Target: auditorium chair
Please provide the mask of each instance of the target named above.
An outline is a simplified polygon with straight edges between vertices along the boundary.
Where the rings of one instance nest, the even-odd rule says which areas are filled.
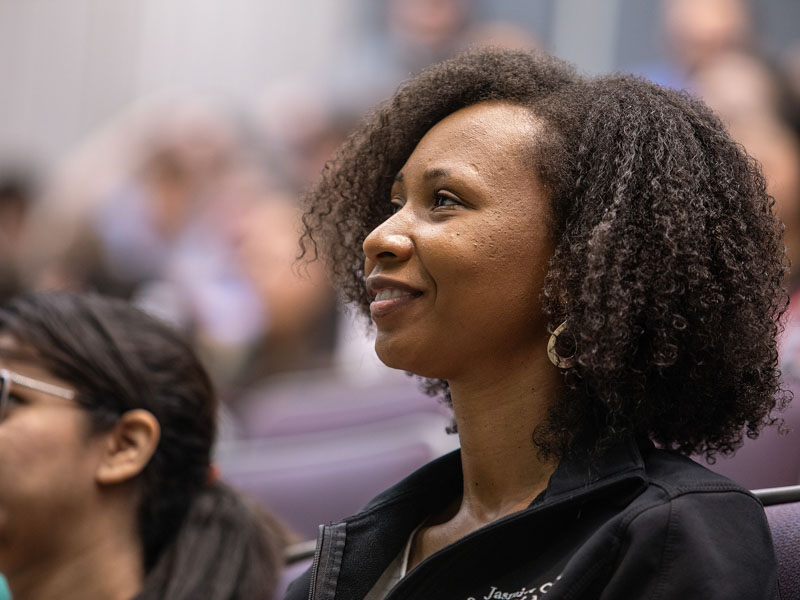
[[[363,385],[322,375],[308,374],[301,378],[288,378],[281,382],[272,382],[253,389],[238,404],[239,425],[241,437],[259,438],[313,433],[379,422],[410,414],[426,414],[438,422],[449,423],[452,414],[442,403],[426,395],[420,390],[418,381],[402,374],[388,379]]]
[[[432,418],[426,414],[411,414],[354,426],[340,427],[329,430],[219,443],[215,459],[224,480],[269,508],[303,538],[315,538],[318,524],[337,520],[357,512],[373,497],[432,459],[456,447],[457,437],[444,434],[445,420]]]
[[[309,568],[312,563],[315,550],[316,542],[313,540],[295,544],[288,547],[285,552],[286,563],[274,595],[274,600],[282,600],[290,583]]]
[[[754,492],[764,505],[766,514],[771,530],[778,563],[780,588],[782,600],[800,600],[800,485],[786,487],[762,489]]]

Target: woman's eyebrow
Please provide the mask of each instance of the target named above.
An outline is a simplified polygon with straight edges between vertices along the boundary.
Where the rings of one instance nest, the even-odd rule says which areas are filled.
[[[428,180],[440,178],[449,176],[451,172],[447,169],[439,167],[436,168],[432,168],[425,171],[422,176],[423,180],[429,181]],[[404,184],[404,172],[398,172],[394,179],[394,183],[399,184]]]
[[[431,168],[433,169],[426,170],[423,174],[423,179],[426,180],[435,179],[444,177],[448,177],[450,175],[450,171],[446,169],[442,168]]]

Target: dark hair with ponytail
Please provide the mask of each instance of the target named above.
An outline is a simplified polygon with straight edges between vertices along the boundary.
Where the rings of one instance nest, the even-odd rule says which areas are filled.
[[[146,409],[158,419],[162,434],[155,452],[139,479],[142,500],[139,517],[146,577],[137,600],[242,599],[269,597],[277,582],[285,536],[276,520],[213,478],[210,461],[216,430],[217,401],[211,382],[190,345],[168,326],[123,301],[98,296],[56,292],[38,292],[17,297],[0,309],[0,332],[7,333],[35,352],[36,359],[56,376],[73,385],[78,393],[76,399],[92,416],[93,427],[99,431],[112,427],[120,415],[132,409]]]

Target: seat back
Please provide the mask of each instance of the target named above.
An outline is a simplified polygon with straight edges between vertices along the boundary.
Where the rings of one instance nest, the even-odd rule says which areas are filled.
[[[322,432],[220,443],[217,448],[216,459],[222,478],[228,483],[266,506],[303,538],[315,538],[319,524],[338,520],[357,512],[373,497],[426,463],[457,446],[457,437],[444,434],[445,420],[432,419],[430,415],[408,415],[379,422]]]
[[[363,426],[409,415],[427,415],[446,426],[452,420],[452,413],[443,405],[421,391],[416,381],[404,375],[394,376],[369,385],[358,385],[330,376],[310,374],[302,379],[288,378],[280,383],[272,382],[252,390],[239,403],[238,414],[243,438],[269,438],[328,431],[350,427]]]
[[[800,600],[800,486],[789,486],[789,487],[758,490],[754,492],[765,505],[765,510],[772,534],[778,565],[781,596],[783,600]]]
[[[314,539],[289,546],[286,550],[285,554],[286,558],[286,564],[273,596],[274,600],[282,600],[284,597],[289,585],[299,576],[312,566],[316,543]]]

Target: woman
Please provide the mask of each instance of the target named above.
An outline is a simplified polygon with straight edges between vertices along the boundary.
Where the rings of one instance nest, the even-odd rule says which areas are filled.
[[[452,404],[462,450],[433,462],[375,499],[361,514],[321,529],[314,567],[291,586],[287,598],[335,599],[686,598],[777,597],[776,566],[768,527],[760,503],[744,489],[681,456],[694,452],[728,453],[767,422],[780,394],[774,336],[786,300],[780,284],[785,270],[779,227],[758,169],[701,102],[628,76],[581,80],[561,61],[525,53],[481,50],[436,65],[401,87],[344,145],[310,195],[304,246],[325,256],[345,294],[369,313],[377,327],[376,352],[387,365],[421,375]]]
[[[62,293],[38,293],[15,298],[0,310],[0,570],[5,575],[14,598],[29,600],[48,599],[241,599],[268,598],[276,582],[284,541],[276,523],[217,481],[210,459],[216,424],[216,400],[209,379],[189,346],[168,327],[121,301]]]

